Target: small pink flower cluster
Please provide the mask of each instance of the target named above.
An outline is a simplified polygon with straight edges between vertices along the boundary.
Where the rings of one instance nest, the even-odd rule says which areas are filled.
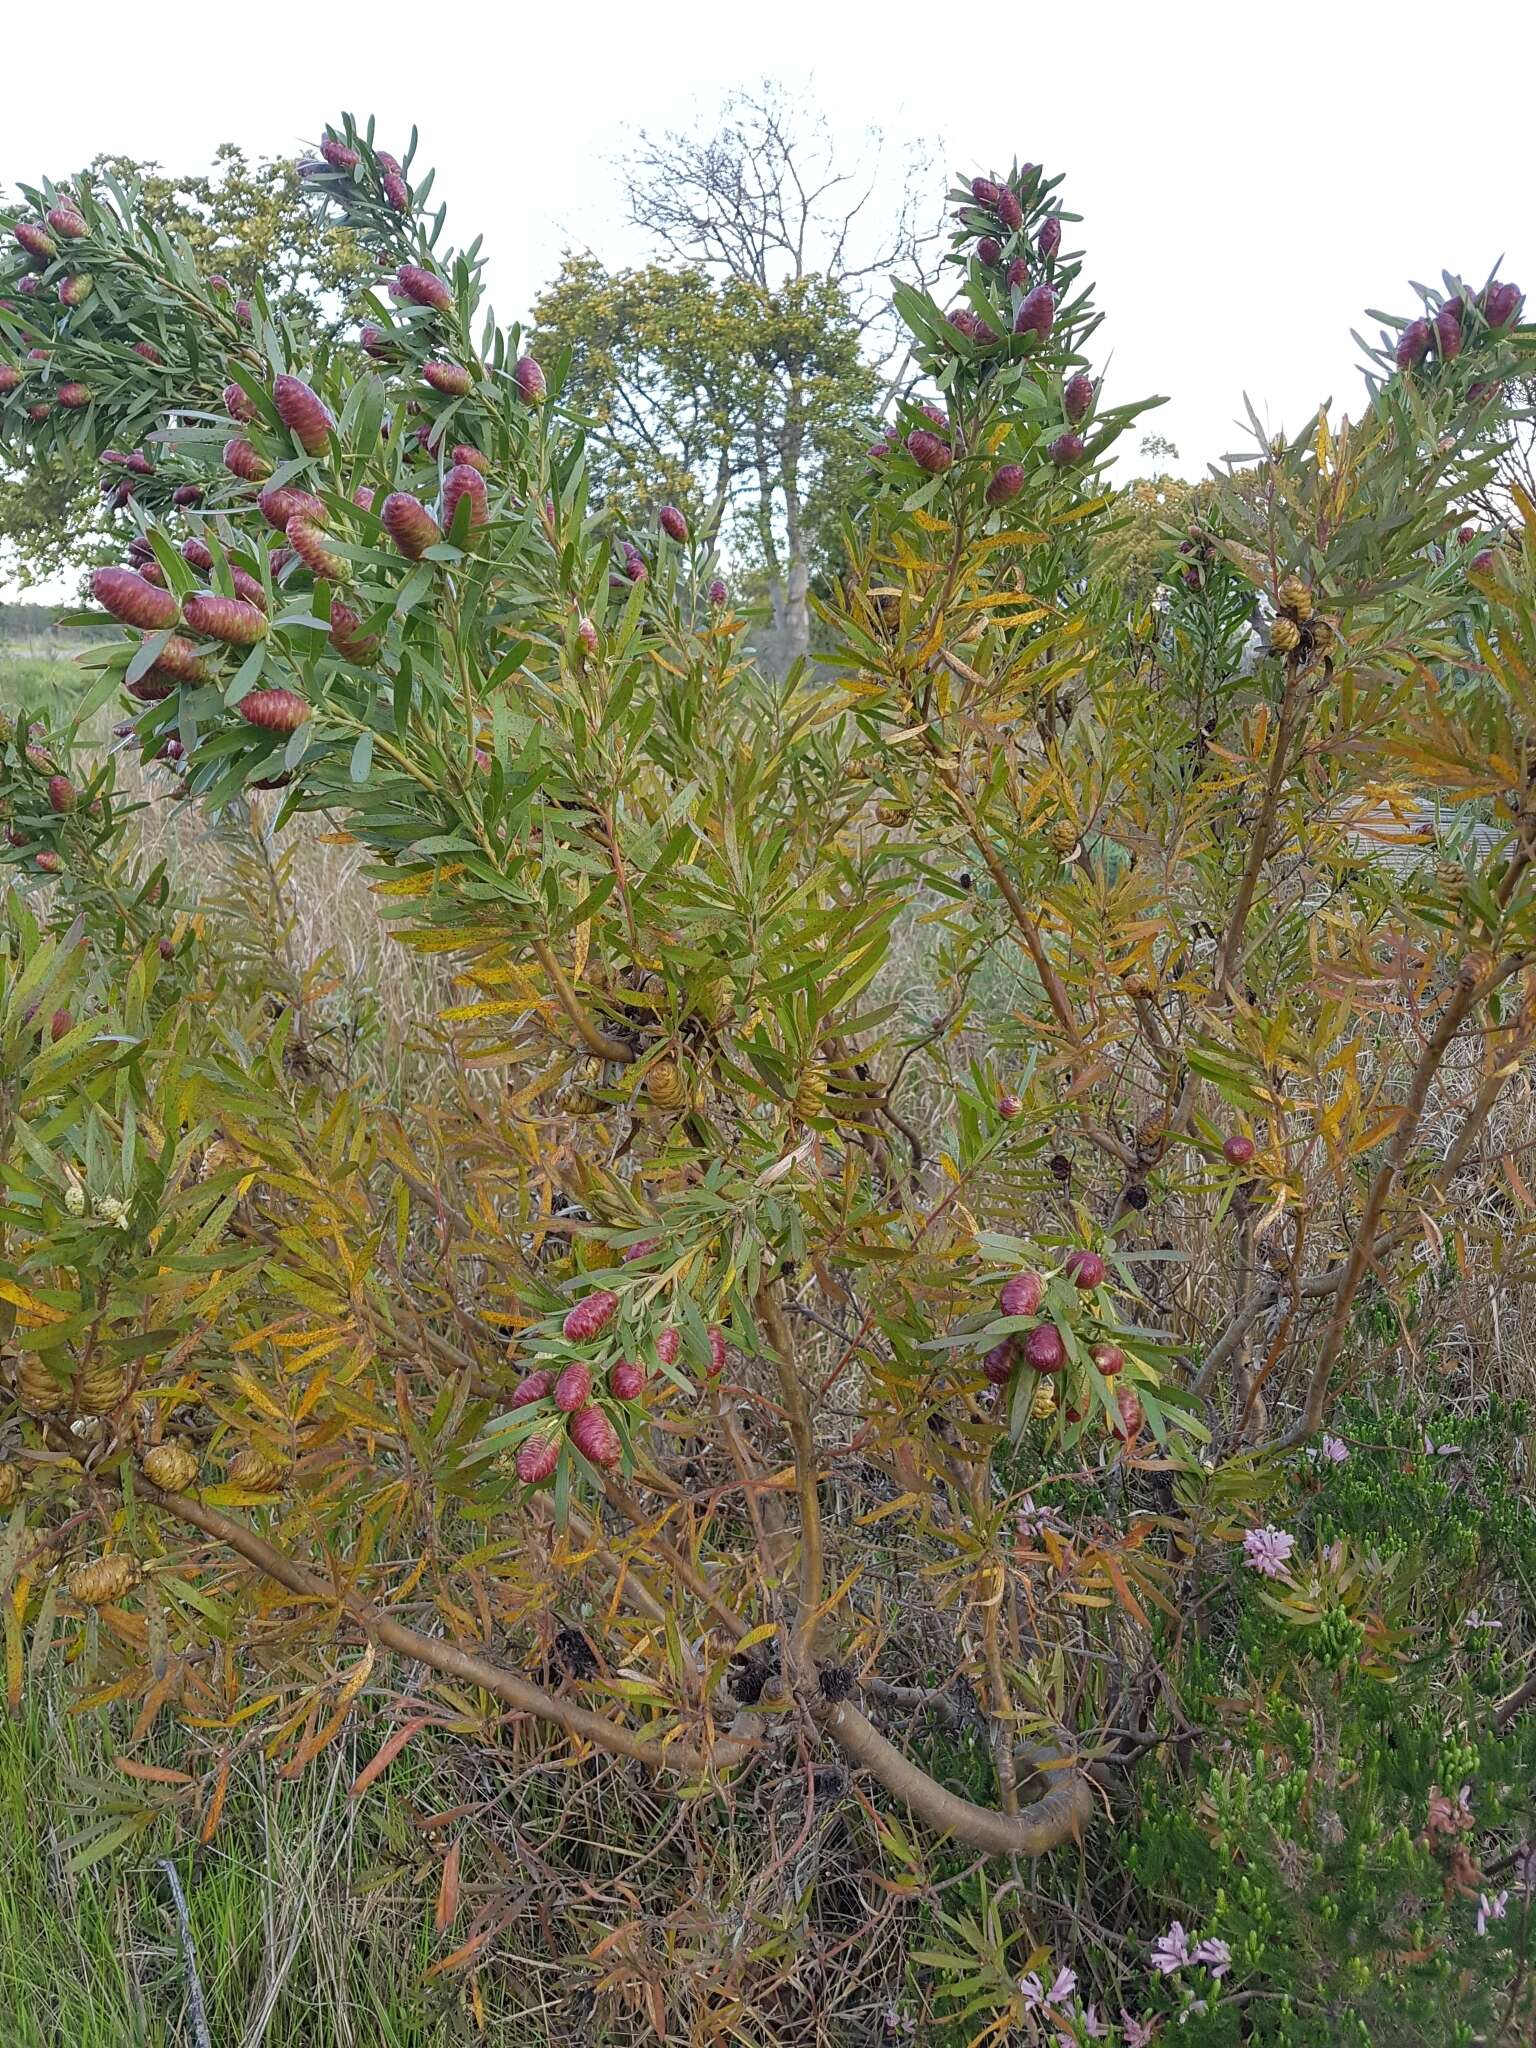
[[[1276,1579],[1288,1576],[1288,1562],[1295,1545],[1295,1538],[1288,1532],[1273,1526],[1267,1525],[1247,1531],[1243,1540],[1244,1562],[1246,1566],[1269,1578]]]

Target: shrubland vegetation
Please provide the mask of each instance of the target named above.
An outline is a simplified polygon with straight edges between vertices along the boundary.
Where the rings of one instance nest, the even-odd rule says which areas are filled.
[[[723,438],[665,432],[654,471],[574,333],[551,353],[482,317],[479,246],[453,247],[429,182],[346,117],[302,170],[306,204],[376,275],[358,342],[212,276],[141,186],[109,169],[24,189],[1,323],[4,451],[21,478],[91,457],[125,558],[90,580],[119,633],[89,652],[74,716],[7,724],[0,1053],[0,1491],[11,1809],[81,1808],[21,1869],[32,1934],[6,1948],[18,2038],[84,2028],[57,1936],[68,1913],[100,1966],[108,1896],[156,1936],[109,1984],[115,2038],[197,2038],[197,1998],[277,2039],[704,2041],[1335,2043],[1528,2038],[1532,1659],[1526,1058],[1536,1033],[1535,509],[1511,465],[1532,341],[1513,285],[1449,277],[1372,344],[1359,417],[1309,422],[1182,503],[1117,500],[1103,464],[1146,408],[1102,387],[1093,295],[1061,178],[1029,163],[957,188],[939,286],[895,285],[910,355],[858,468],[830,463],[814,660],[765,667],[721,556]],[[293,931],[285,836],[307,817],[362,864],[396,948],[437,996],[404,1046],[371,1024]],[[557,311],[618,350],[673,342],[627,317],[644,280],[567,277]],[[206,818],[218,887],[166,853],[164,812]],[[808,405],[775,323],[760,404]],[[269,1883],[241,1886],[230,1831],[261,1822]],[[341,1956],[269,1902],[320,1899]],[[767,489],[769,539],[787,548],[783,467]],[[701,266],[655,291],[740,293]],[[259,1900],[292,1937],[241,1947]],[[1412,857],[1374,854],[1400,818]]]

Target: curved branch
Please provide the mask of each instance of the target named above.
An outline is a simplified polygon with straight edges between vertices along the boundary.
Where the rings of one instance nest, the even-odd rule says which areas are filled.
[[[627,1064],[635,1061],[636,1053],[633,1047],[604,1033],[587,1014],[549,945],[543,941],[534,941],[533,948],[535,955],[550,980],[559,1003],[589,1051],[605,1060]]]
[[[868,1771],[927,1825],[988,1854],[1034,1857],[1082,1836],[1094,1816],[1095,1800],[1089,1781],[1074,1765],[1060,1764],[1052,1774],[1057,1780],[1041,1798],[1012,1817],[981,1806],[949,1791],[895,1748],[853,1704],[843,1700],[823,1719],[822,1726],[845,1755]]]
[[[191,1497],[161,1491],[139,1481],[144,1497],[229,1548],[297,1595],[329,1605],[340,1604],[370,1638],[398,1654],[486,1692],[514,1709],[553,1723],[571,1735],[655,1771],[691,1777],[741,1764],[763,1749],[763,1737],[730,1732],[705,1751],[681,1741],[647,1739],[594,1712],[560,1698],[473,1653],[394,1620],[361,1595],[342,1588],[278,1550],[243,1523]],[[843,1700],[818,1718],[836,1747],[899,1798],[926,1824],[990,1855],[1035,1856],[1083,1834],[1094,1814],[1091,1783],[1076,1766],[1043,1757],[1044,1766],[1059,1769],[1060,1781],[1022,1813],[1009,1817],[954,1795],[887,1741],[855,1706]]]
[[[339,1603],[370,1638],[392,1651],[481,1690],[516,1710],[554,1723],[573,1736],[653,1770],[689,1775],[736,1766],[761,1748],[761,1738],[728,1734],[705,1752],[689,1744],[641,1737],[602,1715],[551,1694],[482,1657],[396,1621],[359,1594],[330,1583],[308,1567],[282,1553],[245,1525],[191,1497],[159,1491],[140,1481],[141,1490],[159,1506],[237,1552],[266,1575],[301,1596],[332,1605]]]
[[[810,1670],[811,1639],[822,1598],[823,1576],[822,1541],[818,1475],[812,1425],[797,1369],[794,1342],[778,1302],[766,1286],[759,1295],[758,1308],[775,1358],[793,1452],[801,1525],[799,1571],[795,1619],[791,1642],[792,1661]]]

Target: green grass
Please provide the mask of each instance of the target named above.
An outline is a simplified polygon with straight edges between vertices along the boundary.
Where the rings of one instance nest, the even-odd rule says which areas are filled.
[[[175,1790],[136,1782],[114,1770],[104,1715],[68,1716],[41,1687],[36,1700],[0,1726],[0,1837],[6,1844],[6,1882],[0,1886],[0,2043],[19,2048],[197,2048],[188,2005],[189,1974],[162,1857],[171,1859],[183,1886],[211,2043],[230,2048],[445,2048],[474,2036],[462,1977],[424,1981],[425,1969],[446,1947],[432,1929],[437,1863],[419,1829],[410,1792],[426,1789],[436,1758],[402,1759],[390,1781],[354,1804],[345,1793],[361,1759],[349,1742],[294,1784],[279,1782],[256,1755],[233,1775],[226,1809],[210,1845],[196,1844],[196,1812],[169,1810]],[[205,1779],[213,1766],[212,1748],[183,1753],[174,1739],[135,1757],[192,1762]],[[522,2002],[504,1980],[495,2001],[505,2022]],[[531,2045],[547,2038],[535,2023],[514,2037]]]
[[[71,704],[83,693],[88,678],[72,659],[49,652],[37,652],[27,643],[0,643],[0,705],[9,711],[54,722],[67,718]]]

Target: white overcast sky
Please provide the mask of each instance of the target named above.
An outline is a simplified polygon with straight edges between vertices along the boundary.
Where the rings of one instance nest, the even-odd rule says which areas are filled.
[[[777,0],[771,5],[581,0],[571,5],[365,0],[344,7],[81,0],[66,12],[67,72],[41,62],[52,30],[35,17],[0,117],[0,182],[71,171],[102,149],[198,170],[225,139],[261,155],[294,151],[341,108],[377,115],[384,148],[421,128],[417,172],[434,163],[455,241],[485,233],[492,301],[503,318],[522,317],[565,246],[586,244],[613,261],[633,255],[612,158],[638,125],[700,127],[728,89],[772,76],[819,105],[856,154],[872,121],[895,142],[933,141],[932,187],[1024,157],[1068,174],[1062,200],[1076,212],[1106,321],[1095,344],[1111,361],[1110,399],[1160,391],[1172,401],[1148,421],[1177,443],[1186,475],[1247,442],[1237,426],[1246,390],[1270,428],[1297,428],[1324,398],[1353,409],[1361,392],[1351,331],[1367,306],[1404,307],[1406,278],[1436,281],[1443,266],[1479,281],[1494,261],[1536,295],[1536,194],[1530,138],[1536,6],[1489,0],[1475,7],[1301,0],[1281,9],[1241,0],[1055,7]]]

